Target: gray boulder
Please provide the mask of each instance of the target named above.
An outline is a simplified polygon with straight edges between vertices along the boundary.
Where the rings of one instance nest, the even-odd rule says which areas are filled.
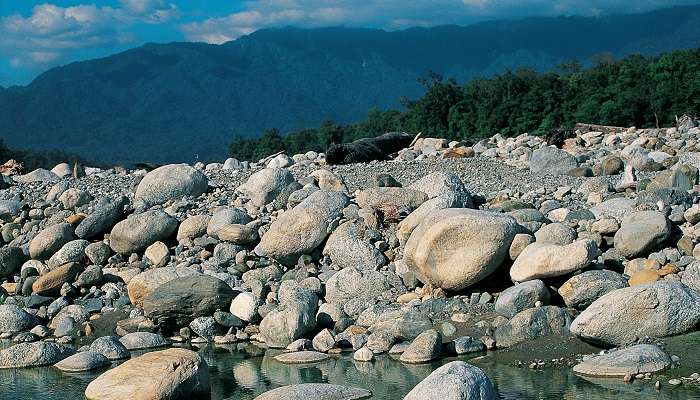
[[[243,210],[236,208],[223,208],[215,213],[208,222],[206,232],[209,236],[217,237],[218,231],[230,224],[246,224],[252,220],[250,216]]]
[[[76,353],[71,347],[51,342],[38,341],[40,342],[14,344],[15,345],[0,351],[0,369],[19,368],[35,367],[39,366],[52,365]]]
[[[641,211],[630,214],[623,219],[621,226],[614,236],[614,247],[625,257],[632,258],[652,250],[657,247],[667,239],[670,234],[671,230],[670,224],[665,215],[657,211]]]
[[[363,237],[364,226],[359,224],[348,221],[337,227],[329,237],[323,250],[323,254],[330,256],[332,262],[342,268],[355,267],[362,270],[369,269],[373,270],[377,269],[386,263],[386,257],[373,245]]]
[[[575,157],[563,150],[549,146],[534,150],[529,161],[529,167],[531,172],[535,174],[565,175],[579,166]]]
[[[500,294],[495,303],[495,311],[504,317],[511,318],[520,312],[530,308],[535,307],[535,303],[539,301],[544,305],[548,305],[550,300],[550,293],[548,288],[542,281],[537,279],[521,283],[506,289]]]
[[[13,274],[20,269],[23,263],[28,260],[28,258],[20,247],[10,246],[5,246],[0,249],[0,278],[10,277]]]
[[[185,196],[198,196],[207,191],[208,184],[208,180],[206,176],[196,169],[186,164],[170,164],[155,169],[146,174],[137,187],[134,200],[138,208],[142,206],[149,207],[155,205],[162,204],[170,200],[179,199]]]
[[[254,205],[261,207],[273,201],[288,185],[294,181],[294,177],[287,169],[275,168],[265,168],[251,175],[245,183],[237,188],[238,191],[249,197]]]
[[[598,255],[599,251],[595,242],[590,239],[582,239],[567,245],[561,245],[536,242],[529,245],[518,255],[510,270],[510,276],[513,281],[522,282],[534,279],[549,278],[565,275],[579,270],[589,265]]]
[[[21,211],[24,205],[22,202],[14,200],[0,200],[0,219],[4,221],[12,221]]]
[[[111,364],[110,360],[102,354],[94,351],[84,351],[70,356],[55,364],[55,367],[66,372],[83,372],[106,367]]]
[[[90,243],[86,240],[79,239],[77,240],[72,240],[64,245],[55,253],[50,257],[47,263],[48,268],[52,269],[71,262],[80,262],[84,260],[85,256],[85,250]]]
[[[167,346],[170,342],[161,335],[149,332],[132,332],[124,335],[118,340],[129,350],[137,350],[154,348]]]
[[[440,333],[434,329],[430,329],[423,332],[414,339],[405,351],[401,354],[400,359],[402,362],[411,364],[426,363],[439,357],[441,352],[442,342],[442,337]]]
[[[316,317],[318,297],[294,281],[287,280],[282,282],[278,292],[279,306],[264,317],[259,326],[261,336],[264,338],[266,344],[271,347],[284,348],[294,341],[313,331],[316,325]]]
[[[55,182],[59,180],[59,176],[52,172],[48,170],[42,168],[38,168],[30,172],[23,175],[12,177],[17,182],[25,183],[42,182]]]
[[[609,292],[618,289],[623,288],[628,286],[627,280],[620,274],[613,271],[605,270],[591,270],[574,276],[561,285],[558,292],[565,302],[568,307],[583,310],[589,306],[594,301]]]
[[[641,344],[617,350],[601,355],[596,355],[578,364],[573,367],[574,372],[580,374],[588,376],[611,377],[623,377],[627,375],[634,376],[638,374],[656,373],[666,369],[671,366],[671,359],[665,352],[655,345],[649,344]]]
[[[2,304],[0,307],[0,334],[13,334],[30,329],[40,322],[32,315],[28,313],[16,305],[12,304]]]
[[[679,334],[692,330],[700,323],[700,294],[678,282],[663,281],[624,288],[611,291],[596,300],[571,323],[571,332],[585,340],[609,346],[617,346],[630,343],[637,339],[646,336],[658,338]]]
[[[66,223],[59,223],[48,227],[39,232],[31,241],[29,247],[29,252],[32,259],[44,260],[50,257],[64,245],[73,239],[73,230],[72,226]]]
[[[403,400],[497,400],[498,396],[487,375],[479,368],[462,361],[453,361],[434,370],[431,374],[412,389]]]
[[[176,231],[178,223],[176,219],[170,216],[161,210],[152,210],[146,212],[134,215],[116,224],[111,231],[110,240],[110,246],[116,253],[128,254],[142,251],[152,244],[157,241],[165,241]]]
[[[545,307],[531,308],[523,311],[517,314],[505,324],[498,327],[495,332],[494,335],[498,347],[509,347],[527,340],[547,336],[568,334],[572,318],[567,310],[553,306],[543,306]]]
[[[295,264],[300,255],[309,253],[321,244],[332,231],[335,221],[341,217],[343,208],[348,204],[348,196],[341,192],[332,192],[319,190],[311,195],[294,208],[283,213],[270,227],[254,250],[257,255],[274,258],[286,264]]]
[[[108,197],[101,198],[97,203],[93,211],[82,221],[78,225],[75,230],[76,236],[83,239],[89,239],[94,238],[101,234],[110,230],[118,221],[122,219],[124,212],[124,207],[128,200],[123,196],[116,199]]]
[[[369,398],[372,394],[370,391],[360,388],[322,383],[304,383],[284,386],[268,391],[256,397],[255,400],[277,400],[281,399],[288,400],[355,400]]]
[[[130,357],[130,352],[118,338],[114,336],[104,336],[96,339],[90,346],[90,351],[98,353],[110,360],[116,360],[125,359]]]
[[[368,329],[373,334],[381,332],[387,334],[395,339],[406,340],[412,340],[425,331],[433,327],[433,323],[427,316],[416,310],[412,309],[400,309],[387,311],[381,314],[377,319]]]

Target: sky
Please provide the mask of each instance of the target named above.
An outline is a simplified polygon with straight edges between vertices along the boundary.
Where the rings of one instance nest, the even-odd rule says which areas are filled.
[[[486,20],[544,16],[576,15],[585,16],[641,12],[676,5],[697,4],[700,0],[395,0],[125,0],[0,0],[0,86],[25,85],[41,73],[53,67],[76,61],[106,56],[150,42],[194,41],[221,44],[262,28],[291,26],[304,27],[337,26],[368,27],[396,30],[417,26],[431,26],[449,24],[465,25]]]

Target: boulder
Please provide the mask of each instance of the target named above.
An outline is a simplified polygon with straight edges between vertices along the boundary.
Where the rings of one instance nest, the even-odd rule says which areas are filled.
[[[545,174],[556,175],[564,175],[568,173],[579,166],[574,156],[563,150],[549,146],[534,150],[531,155],[529,162],[530,171],[535,174],[541,175]]]
[[[671,363],[671,359],[665,352],[655,345],[649,344],[639,344],[633,346],[617,350],[604,354],[591,357],[573,367],[575,373],[588,376],[609,377],[623,377],[627,375],[634,376],[638,374],[657,373],[670,367]]]
[[[88,204],[93,200],[92,196],[87,192],[83,190],[75,188],[68,188],[59,196],[59,200],[62,204],[65,210],[72,210],[83,205]]]
[[[369,391],[364,389],[347,386],[336,385],[324,383],[304,383],[285,386],[280,387],[266,392],[256,397],[255,400],[277,400],[281,399],[288,400],[356,400],[369,398],[373,394]]]
[[[139,207],[143,206],[148,207],[165,203],[170,200],[174,200],[179,199],[185,196],[191,196],[196,197],[207,191],[208,179],[202,172],[186,164],[170,164],[155,169],[146,174],[140,182],[137,187],[134,199],[135,204]]]
[[[505,324],[497,327],[494,336],[498,347],[508,347],[528,340],[546,336],[568,334],[570,325],[572,321],[572,317],[567,310],[553,306],[543,306],[545,307],[531,308],[523,311],[517,314]]]
[[[620,229],[615,233],[614,240],[614,247],[624,256],[628,258],[633,258],[644,253],[652,250],[657,247],[667,239],[670,234],[671,230],[670,224],[665,215],[657,211],[639,211],[626,216],[622,221]]]
[[[246,224],[251,221],[251,217],[243,210],[236,208],[225,208],[216,212],[209,221],[207,227],[206,232],[209,236],[218,237],[219,230],[231,224]]]
[[[0,369],[19,368],[35,367],[48,365],[52,365],[76,353],[71,347],[51,342],[37,341],[39,342],[16,344],[10,347],[0,351]]]
[[[449,197],[455,205],[449,207],[460,208],[473,208],[474,206],[472,201],[471,194],[462,181],[457,175],[451,172],[435,172],[427,175],[412,184],[407,188],[423,192],[431,199],[441,197]]]
[[[460,290],[480,281],[498,268],[507,255],[511,242],[517,231],[517,225],[514,218],[501,214],[478,210],[452,208],[436,211],[428,215],[412,233],[406,244],[404,252],[404,260],[408,266],[420,272],[431,285],[449,290]]]
[[[100,353],[92,351],[84,351],[70,356],[55,364],[55,367],[62,371],[69,372],[80,372],[89,371],[109,366],[111,363],[109,359]]]
[[[123,399],[140,400],[152,399],[165,400],[185,400],[206,399],[210,398],[210,388],[208,367],[204,359],[196,353],[190,350],[179,348],[174,348],[166,350],[151,352],[125,362],[99,376],[88,385],[85,391],[85,397],[89,400],[119,400]]]
[[[479,368],[462,361],[452,361],[434,370],[431,374],[412,389],[403,400],[497,400],[498,396],[487,375]]]
[[[116,224],[113,228],[110,235],[110,246],[116,253],[127,254],[143,251],[150,245],[157,241],[166,241],[176,231],[178,223],[176,219],[170,216],[163,211],[157,209],[134,215]]]
[[[432,328],[434,323],[425,315],[418,311],[413,309],[400,309],[398,310],[390,310],[382,313],[372,325],[367,329],[373,333],[385,333],[395,339],[406,340],[412,340],[423,332]]]
[[[568,307],[580,310],[584,310],[594,301],[607,293],[617,289],[623,288],[628,286],[627,281],[621,274],[608,270],[592,270],[573,276],[560,286],[558,292]]]
[[[45,295],[56,294],[64,283],[71,283],[75,281],[77,277],[85,268],[83,264],[73,262],[61,266],[54,269],[39,277],[32,285],[33,294]]]
[[[22,210],[25,204],[16,200],[0,200],[0,219],[4,221],[12,221]]]
[[[73,262],[80,262],[84,260],[85,256],[85,250],[90,243],[86,240],[79,239],[77,240],[72,240],[64,245],[55,253],[50,257],[46,264],[50,270],[62,265]]]
[[[146,248],[144,255],[144,259],[148,261],[149,264],[155,268],[159,268],[167,265],[170,260],[170,252],[168,246],[162,242],[157,241]]]
[[[398,187],[379,187],[375,188],[369,188],[359,191],[356,195],[355,200],[361,208],[382,210],[386,214],[390,213],[398,215],[399,212],[405,210],[409,212],[419,207],[428,198],[425,192],[406,188]]]
[[[231,314],[244,321],[249,322],[254,322],[258,317],[258,307],[259,305],[257,300],[253,294],[249,292],[242,292],[235,297],[232,301],[229,309]]]
[[[13,177],[14,181],[23,183],[44,182],[55,182],[60,180],[59,176],[52,172],[48,170],[42,168],[38,168],[30,172],[23,175]]]
[[[237,190],[247,196],[256,207],[261,207],[273,201],[285,188],[288,185],[294,181],[294,177],[287,169],[275,168],[265,168],[251,175],[245,183],[237,188]]]
[[[29,253],[32,259],[43,260],[48,259],[64,245],[73,239],[73,227],[66,223],[59,223],[48,227],[39,232],[31,241],[29,245]]]
[[[353,267],[348,267],[334,274],[326,283],[326,293],[325,297],[326,301],[343,306],[346,302],[354,300],[359,301],[369,301],[374,302],[374,299],[381,298],[382,294],[390,288],[385,276],[380,272],[373,270],[359,270]]]
[[[434,329],[430,329],[423,332],[414,339],[406,350],[402,354],[400,357],[401,362],[413,364],[426,363],[439,357],[440,355],[442,344],[442,337],[440,333]]]
[[[118,221],[122,219],[124,212],[124,207],[128,200],[123,196],[115,199],[108,197],[101,198],[97,203],[92,213],[91,213],[79,223],[75,230],[76,236],[83,239],[89,239],[94,238],[101,234],[110,230]]]
[[[16,272],[20,269],[23,263],[28,260],[28,258],[20,247],[10,246],[5,246],[0,249],[0,279],[12,276]]]
[[[118,340],[129,350],[138,350],[154,348],[167,346],[170,343],[163,336],[149,332],[132,332],[124,335]]]
[[[495,303],[495,311],[499,314],[507,318],[511,318],[520,312],[530,308],[535,307],[535,303],[540,302],[544,305],[548,305],[550,300],[550,293],[548,288],[541,280],[535,279],[512,286],[503,291],[498,297]]]
[[[343,209],[348,203],[348,196],[341,192],[332,192],[319,190],[312,194],[294,208],[283,213],[270,227],[254,250],[257,255],[270,257],[290,265],[295,264],[300,255],[309,253],[321,244],[331,232],[335,222],[342,214]]]
[[[633,342],[634,340],[648,336],[657,338],[680,334],[695,328],[700,321],[700,294],[678,282],[660,281],[654,283],[619,289],[611,291],[596,300],[571,323],[571,332],[588,341],[609,346],[617,346]]]
[[[98,353],[102,355],[111,361],[125,359],[130,357],[129,349],[115,336],[104,336],[96,339],[90,346],[90,351]]]
[[[158,286],[176,279],[194,275],[198,275],[201,273],[192,268],[181,266],[166,267],[150,269],[140,273],[132,278],[127,285],[127,289],[130,301],[133,305],[143,307],[143,299],[156,289]]]
[[[511,280],[518,282],[522,282],[534,279],[549,278],[565,275],[579,270],[589,265],[598,255],[599,251],[594,241],[590,239],[583,239],[567,245],[560,245],[536,242],[529,245],[522,251],[513,264],[510,270]]]
[[[193,239],[202,236],[206,233],[211,216],[205,214],[201,214],[188,217],[180,224],[176,237],[178,241],[185,239]]]
[[[280,286],[278,293],[279,306],[264,317],[259,326],[260,333],[266,344],[271,347],[284,348],[294,341],[313,331],[316,325],[316,313],[318,300],[317,296],[294,281],[284,280]]]
[[[576,238],[576,231],[567,225],[560,223],[553,223],[542,226],[535,234],[536,242],[545,244],[566,245],[571,244]]]
[[[215,311],[228,309],[232,300],[238,293],[232,289],[222,280],[206,275],[197,274],[175,279],[162,284],[144,298],[143,307],[146,316],[156,321],[165,332],[173,332],[176,328],[187,326],[193,319],[203,316],[211,316]]]
[[[35,317],[16,305],[14,304],[2,304],[0,307],[0,334],[13,334],[30,329],[40,323]]]
[[[274,357],[276,361],[286,364],[301,364],[314,363],[327,360],[331,357],[327,354],[316,351],[299,351],[293,352],[283,353],[279,355]]]
[[[364,237],[364,226],[350,221],[342,224],[337,228],[333,232],[328,238],[322,253],[330,257],[333,263],[341,268],[347,268],[352,267],[364,270],[375,270],[386,263],[386,258],[381,252]]]

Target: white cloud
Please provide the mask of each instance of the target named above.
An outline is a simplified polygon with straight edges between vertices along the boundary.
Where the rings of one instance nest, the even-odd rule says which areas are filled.
[[[446,24],[466,24],[486,19],[499,19],[530,16],[577,15],[590,16],[616,12],[624,13],[645,11],[656,8],[682,4],[694,4],[696,0],[492,0],[285,0],[259,0],[245,2],[241,11],[222,17],[211,18],[181,25],[186,39],[217,44],[232,40],[261,28],[288,26],[312,27],[327,26],[352,26],[400,29],[412,26],[430,26]]]
[[[7,54],[13,67],[40,67],[54,64],[59,61],[71,50],[90,48],[109,48],[130,39],[131,35],[125,29],[137,23],[161,23],[177,17],[179,12],[176,6],[161,0],[121,0],[120,7],[98,7],[94,4],[63,7],[47,3],[35,6],[29,16],[15,14],[0,18],[0,54]]]

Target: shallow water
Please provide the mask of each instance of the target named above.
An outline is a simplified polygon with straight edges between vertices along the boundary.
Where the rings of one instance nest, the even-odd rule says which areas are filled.
[[[700,399],[700,389],[683,387],[673,389],[666,384],[659,393],[653,387],[654,380],[625,384],[619,379],[589,379],[576,376],[567,369],[532,370],[494,363],[489,356],[446,358],[432,364],[416,365],[406,365],[387,355],[379,356],[374,362],[364,363],[354,361],[349,353],[319,363],[303,366],[282,364],[272,359],[278,352],[260,349],[254,346],[237,345],[222,347],[208,346],[198,350],[210,367],[212,391],[212,400],[236,400],[251,399],[268,390],[284,385],[308,382],[322,382],[362,387],[373,391],[373,399],[400,399],[433,370],[444,363],[458,359],[470,362],[484,369],[496,386],[502,399],[514,400],[565,399],[569,400],[582,399],[624,400],[631,399]],[[88,383],[103,371],[79,374],[66,374],[50,366],[30,369],[0,370],[0,400],[18,399],[69,400],[82,399],[84,390]]]

